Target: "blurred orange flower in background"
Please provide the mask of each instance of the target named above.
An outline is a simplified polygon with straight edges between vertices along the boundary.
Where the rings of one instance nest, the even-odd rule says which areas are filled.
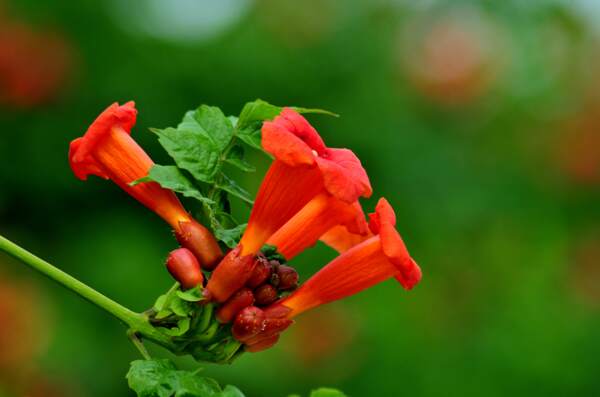
[[[600,309],[600,278],[600,229],[596,229],[589,232],[582,238],[577,239],[571,248],[569,268],[570,282],[574,295],[583,303],[587,306],[596,310]]]
[[[422,19],[416,18],[403,29],[399,46],[398,57],[403,70],[407,74],[410,81],[422,95],[442,105],[453,105],[470,103],[489,91],[503,65],[503,57],[507,55],[505,46],[501,39],[505,37],[490,18],[478,10],[458,9],[431,19]]]
[[[559,166],[565,175],[573,182],[584,185],[600,185],[600,103],[595,103],[586,106],[571,118],[566,124],[558,138],[556,146],[557,157]]]
[[[7,105],[18,108],[31,108],[48,102],[57,97],[63,89],[73,68],[73,51],[68,41],[62,34],[49,30],[35,30],[29,25],[13,19],[0,13],[0,105]]]

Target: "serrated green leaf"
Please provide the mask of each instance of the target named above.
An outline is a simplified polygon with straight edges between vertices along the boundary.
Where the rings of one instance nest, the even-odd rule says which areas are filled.
[[[311,392],[310,397],[348,397],[344,393],[338,390],[330,388],[320,388]]]
[[[231,116],[227,116],[227,117],[231,123],[234,128],[236,128],[238,123],[238,118],[237,116],[229,115]]]
[[[246,228],[247,224],[245,223],[230,229],[215,229],[215,237],[219,240],[226,244],[228,247],[233,248],[237,245],[241,238]]]
[[[187,197],[194,198],[206,204],[212,204],[214,201],[204,196],[182,172],[177,166],[166,166],[155,164],[150,170],[148,176],[135,181],[130,185],[134,185],[143,182],[156,182],[163,187],[182,194]]]
[[[211,184],[219,170],[220,160],[222,153],[228,146],[233,136],[234,130],[230,120],[218,108],[202,105],[195,111],[190,111],[186,113],[182,121],[176,128],[169,128],[161,130],[151,130],[159,136],[159,141],[168,153],[172,157],[179,168],[189,171],[197,180]]]
[[[271,104],[260,99],[256,100],[245,104],[239,116],[237,127],[239,129],[243,129],[258,121],[271,120],[277,116],[281,112],[282,108]]]
[[[189,371],[177,370],[173,363],[169,360],[138,360],[131,363],[130,369],[127,375],[128,383],[130,388],[135,391],[138,397],[243,397],[243,394],[233,387],[226,387],[223,391],[215,380],[201,376],[195,371]]]
[[[273,120],[281,111],[283,107],[277,106],[260,99],[246,103],[241,112],[236,125],[236,136],[246,144],[258,150],[262,151],[261,138],[261,130],[263,122],[269,120]],[[313,108],[309,108],[290,106],[299,113],[309,113],[322,114],[339,117],[337,114],[326,110]]]
[[[168,397],[172,396],[177,385],[169,379],[171,375],[176,369],[173,363],[169,360],[137,360],[132,362],[130,368],[126,377],[130,388],[135,391],[138,397]]]
[[[228,163],[238,168],[243,171],[248,172],[253,172],[256,170],[251,164],[247,163],[244,159],[244,148],[239,145],[234,145],[229,151],[225,160]]]
[[[198,287],[194,287],[196,288],[192,288],[185,291],[181,291],[181,290],[176,291],[176,296],[185,301],[190,302],[197,302],[203,299],[204,299],[201,289]]]
[[[215,185],[220,189],[221,189],[234,196],[239,198],[244,201],[252,205],[253,201],[249,193],[230,178],[223,174],[222,176],[222,180],[219,184]]]
[[[233,136],[233,126],[230,119],[226,117],[220,109],[216,107],[206,105],[202,105],[194,112],[187,112],[202,129],[215,147],[222,151],[228,146]],[[190,120],[185,118],[178,128],[185,128],[181,125],[187,126],[187,124]]]
[[[183,130],[168,128],[161,130],[152,130],[159,136],[159,142],[167,152],[173,159],[179,168],[184,169],[191,173],[193,177],[200,181],[210,183],[214,181],[220,156],[220,152],[217,147],[213,146],[203,130],[196,123],[196,128]]]
[[[242,129],[238,129],[236,136],[245,143],[249,146],[260,151],[263,151],[261,140],[261,132],[260,130],[262,122],[255,122],[254,124]]]
[[[277,106],[260,99],[254,100],[256,101],[246,103],[241,112],[238,120],[237,127],[238,129],[242,129],[258,121],[262,122],[266,120],[272,120],[281,113],[283,107]],[[322,114],[337,117],[340,115],[323,109],[289,106],[299,113],[307,113]]]

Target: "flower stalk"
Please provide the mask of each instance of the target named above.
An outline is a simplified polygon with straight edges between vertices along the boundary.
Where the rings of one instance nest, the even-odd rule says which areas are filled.
[[[175,346],[168,336],[162,333],[156,329],[149,323],[146,315],[141,313],[137,313],[125,307],[61,270],[0,235],[0,250],[32,268],[66,288],[77,294],[91,303],[109,313],[128,326],[131,332],[142,336],[143,338],[148,339],[170,350],[174,350]]]

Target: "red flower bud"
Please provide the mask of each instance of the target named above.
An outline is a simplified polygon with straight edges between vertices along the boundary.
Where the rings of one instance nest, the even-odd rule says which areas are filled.
[[[264,308],[265,316],[268,318],[281,318],[288,317],[288,316],[292,310],[289,308],[285,306],[278,303],[276,303],[265,309]]]
[[[278,260],[270,260],[269,263],[270,264],[273,271],[276,271],[277,269],[281,264]]]
[[[286,318],[267,318],[264,323],[264,329],[261,334],[264,336],[272,335],[278,333],[280,333],[289,327],[294,321]]]
[[[172,251],[169,255],[166,262],[167,269],[174,279],[178,281],[185,290],[202,284],[203,280],[203,276],[200,265],[198,261],[191,251],[185,248],[180,248]]]
[[[269,284],[263,284],[257,288],[254,292],[255,297],[257,305],[261,306],[265,306],[270,304],[274,302],[278,297],[278,290],[273,286]]]
[[[256,353],[267,349],[271,347],[276,344],[280,337],[280,336],[281,335],[277,334],[276,335],[270,336],[261,340],[254,344],[245,346],[245,350],[248,352]]]
[[[269,261],[263,256],[259,256],[256,258],[256,262],[254,270],[250,278],[247,283],[247,286],[253,289],[257,287],[267,281],[271,275],[272,271],[272,267]]]
[[[265,315],[263,311],[259,308],[254,306],[249,306],[242,310],[236,317],[232,327],[232,335],[238,340],[243,342],[243,341],[260,333],[264,327]]]
[[[183,247],[187,248],[194,253],[200,262],[203,268],[207,270],[213,270],[222,258],[223,254],[217,242],[214,237],[208,229],[192,219],[191,221],[180,222],[179,227],[175,233],[177,240]]]
[[[224,302],[237,291],[244,286],[252,274],[255,266],[255,260],[254,255],[239,256],[243,247],[238,246],[227,254],[212,273],[206,288],[208,292],[207,296],[218,302]]]
[[[254,302],[254,296],[251,290],[246,288],[240,290],[236,293],[223,304],[217,311],[216,316],[219,322],[223,323],[227,323],[231,322],[235,315],[245,308],[252,305]]]
[[[269,283],[275,287],[278,287],[280,282],[280,279],[278,273],[275,271],[273,271],[269,280]]]
[[[297,272],[294,268],[284,265],[280,265],[277,270],[277,274],[279,278],[278,288],[281,290],[288,290],[296,288],[298,284],[299,277]]]
[[[263,321],[263,327],[262,331],[255,335],[250,337],[245,338],[243,342],[248,345],[253,345],[273,336],[279,334],[293,324],[293,320],[285,318],[267,318]]]

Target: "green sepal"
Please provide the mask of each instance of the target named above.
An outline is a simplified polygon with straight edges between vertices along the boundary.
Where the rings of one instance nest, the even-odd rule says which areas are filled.
[[[276,246],[265,244],[261,249],[261,251],[265,257],[269,260],[276,260],[282,264],[286,263],[287,261],[285,257],[281,254],[278,251]]]
[[[198,286],[184,291],[178,290],[175,292],[176,296],[185,301],[190,302],[198,302],[204,299],[204,297],[202,291],[202,287]]]

